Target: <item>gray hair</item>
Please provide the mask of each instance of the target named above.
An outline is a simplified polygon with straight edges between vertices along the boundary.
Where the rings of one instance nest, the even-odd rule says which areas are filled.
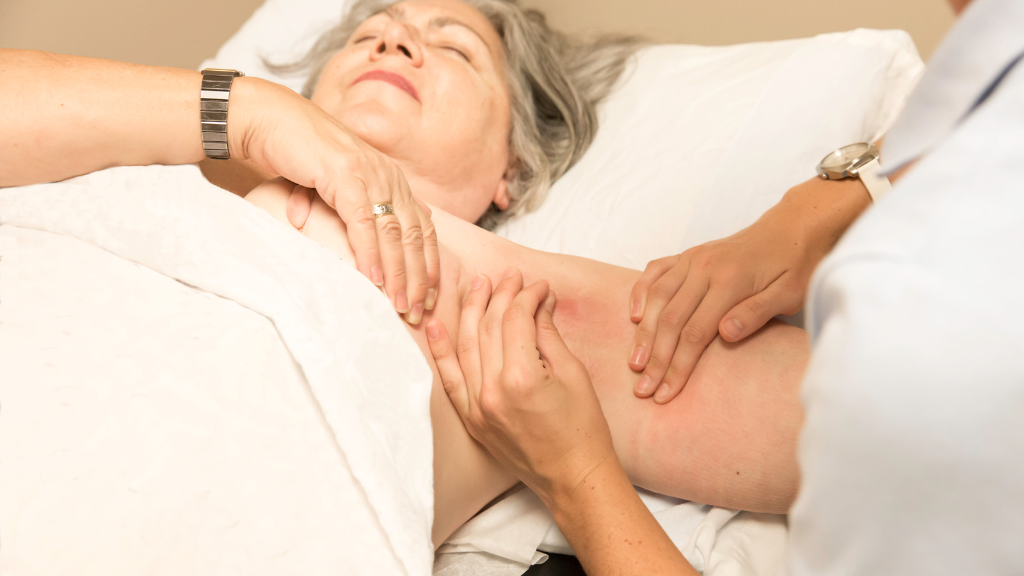
[[[505,54],[505,73],[511,96],[511,130],[509,136],[510,158],[507,181],[510,200],[509,208],[503,211],[492,205],[476,224],[491,230],[512,215],[536,209],[543,201],[551,185],[581,158],[594,139],[598,126],[596,105],[612,91],[631,57],[643,43],[637,37],[605,36],[586,41],[550,29],[543,14],[536,10],[519,8],[515,0],[462,0],[481,12],[491,23],[502,40]],[[311,72],[302,92],[307,99],[311,96],[328,61],[345,46],[351,35],[362,22],[401,0],[357,0],[337,26],[323,34],[305,56],[295,63],[271,66],[278,72]]]

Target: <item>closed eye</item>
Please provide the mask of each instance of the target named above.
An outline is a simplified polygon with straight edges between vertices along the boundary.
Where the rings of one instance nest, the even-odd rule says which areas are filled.
[[[365,41],[374,39],[374,36],[370,35],[366,36],[364,36],[357,39],[352,43],[354,44],[358,44]]]
[[[455,53],[462,58],[467,62],[470,61],[469,57],[461,50],[455,47],[451,46],[443,46],[444,49],[449,50]]]

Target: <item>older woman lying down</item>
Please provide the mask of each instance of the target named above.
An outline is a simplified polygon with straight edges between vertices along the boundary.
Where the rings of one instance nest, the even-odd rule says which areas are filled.
[[[409,0],[366,18],[324,65],[312,99],[402,166],[414,194],[451,213],[435,210],[433,218],[440,244],[441,280],[436,308],[429,313],[457,327],[461,303],[480,273],[497,279],[513,266],[521,269],[527,281],[545,278],[559,295],[556,320],[571,349],[587,364],[612,429],[617,451],[634,482],[650,490],[686,499],[747,510],[782,512],[792,502],[796,487],[795,441],[800,419],[796,390],[807,353],[803,332],[781,324],[770,326],[755,338],[734,347],[718,341],[709,348],[682,398],[665,407],[639,400],[631,393],[636,376],[624,361],[635,330],[624,305],[639,273],[583,259],[533,251],[503,240],[472,224],[492,205],[508,208],[510,186],[521,187],[525,169],[516,146],[514,82],[507,81],[502,39],[490,21],[473,6],[452,0]],[[422,327],[408,327],[435,372],[431,409],[434,429],[435,517],[433,540],[438,545],[484,505],[517,481],[471,439],[440,385]],[[300,225],[303,233],[353,262],[346,226],[319,196],[279,178],[251,191],[246,198],[282,220]]]

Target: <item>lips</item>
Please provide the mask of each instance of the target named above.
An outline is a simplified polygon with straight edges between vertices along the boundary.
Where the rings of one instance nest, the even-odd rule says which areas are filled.
[[[414,86],[402,76],[395,73],[382,70],[373,70],[365,73],[357,78],[353,85],[366,80],[376,80],[386,82],[395,86],[403,90],[416,100],[420,101],[418,94]]]

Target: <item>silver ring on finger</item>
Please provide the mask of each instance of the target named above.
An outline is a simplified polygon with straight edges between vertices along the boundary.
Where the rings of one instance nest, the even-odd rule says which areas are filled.
[[[375,219],[379,218],[385,215],[391,215],[395,214],[394,206],[390,203],[379,203],[372,206],[373,212]]]

